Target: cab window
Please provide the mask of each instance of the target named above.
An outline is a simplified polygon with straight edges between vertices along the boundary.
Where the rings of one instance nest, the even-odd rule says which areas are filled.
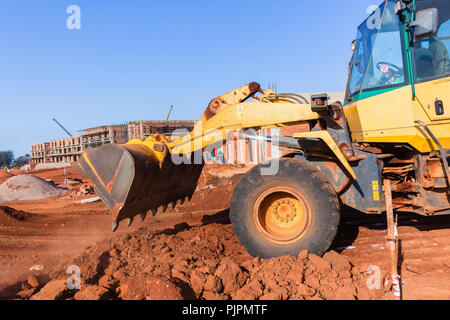
[[[450,3],[447,1],[435,1],[417,1],[417,10],[420,10],[430,8],[438,8],[439,12],[439,26],[436,34],[428,38],[416,40],[414,44],[414,48],[415,76],[417,81],[424,81],[436,78],[446,77],[450,75],[450,60],[449,56],[450,46]]]
[[[358,29],[356,43],[350,80],[350,90],[353,95],[365,91],[401,85],[406,83],[404,51],[402,43],[402,26],[400,21],[396,15],[394,10],[395,4],[395,0],[386,0]]]

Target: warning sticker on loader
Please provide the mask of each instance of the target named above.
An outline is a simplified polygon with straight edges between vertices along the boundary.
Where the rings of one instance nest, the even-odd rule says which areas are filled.
[[[375,181],[372,181],[373,195],[373,200],[376,201],[380,201],[379,186],[379,184],[377,180],[373,180]]]

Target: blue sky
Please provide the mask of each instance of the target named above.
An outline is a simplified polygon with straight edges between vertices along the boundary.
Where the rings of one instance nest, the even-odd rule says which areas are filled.
[[[174,105],[171,119],[198,119],[212,98],[255,80],[266,88],[269,82],[276,82],[279,92],[345,91],[348,63],[351,55],[350,44],[356,33],[356,28],[367,15],[366,10],[371,5],[378,5],[381,1],[367,0],[325,1],[289,0],[272,1],[260,0],[239,1],[191,0],[156,1],[148,0],[2,0],[0,4],[0,119],[0,150],[13,150],[16,156],[29,153],[30,144],[65,137],[65,133],[51,120],[54,116],[74,135],[79,129],[134,120],[158,120],[166,117],[170,104]],[[66,26],[67,15],[66,10],[69,5],[78,5],[81,10],[81,30],[69,30]]]

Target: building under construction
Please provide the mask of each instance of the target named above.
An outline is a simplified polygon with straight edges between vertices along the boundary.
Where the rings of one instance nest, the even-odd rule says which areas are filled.
[[[174,136],[183,136],[193,130],[196,121],[182,120],[175,120],[173,121],[136,121],[128,122],[127,127],[128,136],[129,140],[136,139],[143,139],[153,134],[164,134],[169,137]]]
[[[179,130],[190,131],[194,128],[195,121],[172,121],[134,121],[118,125],[109,125],[79,130],[80,135],[31,145],[31,162],[35,164],[48,163],[67,163],[77,161],[79,157],[87,148],[91,147],[95,148],[105,144],[113,143],[118,144],[124,144],[132,139],[143,139],[152,134],[162,134],[171,135]]]

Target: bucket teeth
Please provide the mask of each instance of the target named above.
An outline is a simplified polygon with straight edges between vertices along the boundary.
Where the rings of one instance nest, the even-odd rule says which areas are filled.
[[[180,205],[183,205],[186,199],[184,198],[183,197],[180,201]]]
[[[119,225],[116,221],[113,221],[112,224],[112,232],[116,232],[117,229]]]
[[[157,208],[155,209],[151,209],[152,214],[154,217],[157,213],[158,209]]]
[[[147,213],[143,213],[140,215],[141,221],[142,223],[145,219],[147,215]]]
[[[176,207],[177,203],[177,201],[173,201],[175,202],[172,202],[171,207],[172,205],[172,209],[174,209]]]
[[[165,213],[167,211],[168,207],[168,205],[164,205],[163,208],[163,213]]]
[[[189,203],[190,202],[192,198],[192,195],[189,195],[188,198]]]
[[[128,222],[127,226],[130,227],[131,226],[133,222],[133,218],[129,218],[128,221]]]

